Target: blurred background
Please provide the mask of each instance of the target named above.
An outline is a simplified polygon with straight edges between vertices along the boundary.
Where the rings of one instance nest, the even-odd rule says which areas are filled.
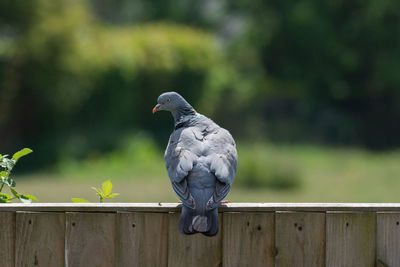
[[[30,147],[34,152],[19,162],[14,173],[19,190],[36,196],[40,202],[69,202],[71,197],[96,198],[90,187],[109,179],[114,183],[114,191],[122,194],[113,201],[122,202],[172,202],[177,200],[169,184],[163,161],[164,150],[173,127],[172,116],[168,112],[151,113],[159,94],[166,91],[176,91],[183,95],[196,109],[230,131],[237,142],[239,157],[238,173],[228,200],[245,202],[287,201],[298,202],[399,202],[400,181],[400,2],[396,0],[330,0],[249,1],[207,0],[180,1],[164,0],[35,0],[27,1],[1,0],[0,5],[0,154],[11,154],[23,147]]]

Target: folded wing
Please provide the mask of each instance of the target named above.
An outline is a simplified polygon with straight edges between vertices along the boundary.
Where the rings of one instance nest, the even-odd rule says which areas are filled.
[[[173,189],[178,196],[186,207],[194,208],[195,206],[194,200],[189,191],[187,181],[185,178],[192,169],[197,156],[192,153],[192,152],[179,146],[178,142],[170,141],[166,151],[165,158],[166,165],[169,178],[170,178]],[[173,139],[174,135],[170,137]]]
[[[229,132],[224,129],[220,128],[209,140],[210,144],[210,152],[209,156],[210,160],[210,171],[214,173],[217,179],[215,191],[213,195],[210,199],[207,204],[207,209],[212,209],[218,206],[220,202],[224,199],[229,192],[232,183],[236,172],[237,164],[237,154],[234,140],[233,139]]]

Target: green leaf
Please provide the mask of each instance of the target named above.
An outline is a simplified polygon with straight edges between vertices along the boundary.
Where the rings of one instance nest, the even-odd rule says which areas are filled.
[[[112,184],[110,180],[106,180],[108,181],[103,182],[102,187],[103,194],[106,196],[110,194],[112,191]]]
[[[10,171],[14,168],[16,161],[12,159],[7,159],[6,163],[7,165],[7,169]]]
[[[38,201],[36,197],[32,195],[26,195],[24,194],[20,196],[20,198],[33,200],[34,201]]]
[[[14,188],[10,188],[10,190],[15,197],[19,198],[20,196],[20,195]]]
[[[6,180],[5,178],[5,182],[4,180],[5,184],[6,184],[10,187],[14,187],[16,186],[16,182],[11,178],[9,176]]]
[[[4,193],[0,193],[0,199],[7,200],[8,200],[12,198],[12,196]]]
[[[96,192],[99,196],[103,196],[103,194],[100,190],[95,187],[92,187],[92,189],[96,191]]]
[[[1,171],[0,173],[0,177],[5,178],[7,178],[8,175],[6,171]]]
[[[7,170],[11,171],[14,166],[16,161],[13,159],[3,158],[1,162],[0,161],[0,166],[7,169]]]
[[[71,200],[75,203],[89,203],[91,202],[87,200],[82,198],[71,198]]]
[[[23,149],[15,153],[12,158],[15,160],[17,160],[22,157],[33,152],[31,149],[27,148],[23,148]]]
[[[119,193],[114,193],[109,195],[108,195],[104,198],[109,199],[115,197],[119,195]]]
[[[7,199],[4,199],[0,198],[0,203],[8,203],[11,202]]]

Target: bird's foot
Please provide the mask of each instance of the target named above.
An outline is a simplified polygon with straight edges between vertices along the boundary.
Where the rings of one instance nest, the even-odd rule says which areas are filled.
[[[224,200],[219,203],[223,204],[227,204],[232,202],[228,200]]]

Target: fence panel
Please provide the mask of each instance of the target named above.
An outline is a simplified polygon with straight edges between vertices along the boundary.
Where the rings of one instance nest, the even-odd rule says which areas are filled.
[[[110,213],[101,213],[67,212],[66,215],[67,222],[66,223],[66,259],[68,267],[92,266],[103,267],[111,267],[115,266],[115,236],[116,214]]]
[[[326,265],[327,267],[348,266],[375,266],[376,252],[376,213],[366,212],[327,212],[326,217],[326,250],[327,260]]]
[[[380,264],[384,266],[400,266],[400,213],[392,213],[387,212],[383,213],[377,213],[377,259]]]
[[[14,251],[15,245],[15,212],[0,212],[0,242],[1,246],[0,253],[0,266],[5,267],[15,267],[15,249]]]
[[[65,265],[64,255],[65,247],[65,217],[64,213],[30,212],[16,212],[16,235],[15,266],[59,266],[61,267]]]
[[[197,267],[201,267],[220,266],[222,263],[222,242],[221,233],[213,237],[206,237],[201,234],[189,235],[181,235],[178,230],[178,225],[180,213],[169,213],[168,254],[168,266],[179,267],[186,267],[191,266],[195,263]],[[221,222],[223,218],[222,214],[219,215],[220,228],[222,224]]]
[[[300,266],[309,267],[325,265],[325,213],[284,212],[276,212],[276,228],[275,235],[277,251],[276,264],[275,266]]]
[[[168,240],[168,213],[146,213],[142,212],[128,213],[118,213],[117,226],[118,237],[117,242],[117,266],[123,267],[134,266],[167,266],[168,262],[167,258]]]
[[[175,203],[86,203],[82,204],[60,203],[40,203],[36,204],[0,204],[0,267],[29,266],[73,266],[170,266],[174,267],[187,266],[329,266],[400,266],[400,203],[230,203],[219,208],[220,232],[217,236],[210,238],[199,234],[188,236],[180,234],[178,230],[179,212],[180,207]]]
[[[260,213],[252,212],[233,213],[228,212],[223,214],[223,254],[223,266],[235,267],[248,266],[254,267],[261,266],[274,266],[275,249],[274,240],[275,217],[273,212]]]

